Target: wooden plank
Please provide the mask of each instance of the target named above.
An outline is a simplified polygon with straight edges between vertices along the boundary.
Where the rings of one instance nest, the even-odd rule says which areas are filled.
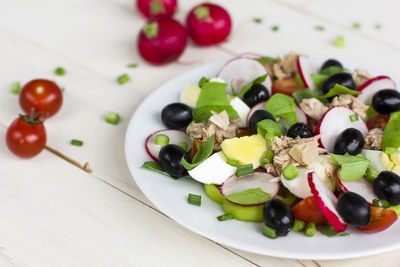
[[[323,267],[337,267],[335,266],[348,267],[358,266],[369,267],[381,266],[390,267],[395,267],[400,266],[400,258],[398,257],[400,250],[396,250],[392,251],[370,256],[352,259],[343,260],[327,261],[318,261],[319,265]]]
[[[18,266],[164,266],[167,261],[170,266],[253,266],[255,265],[242,258],[231,253],[224,248],[185,229],[175,222],[96,179],[91,175],[69,165],[62,160],[45,151],[33,159],[24,161],[13,156],[5,147],[4,138],[0,138],[1,177],[0,184],[0,233],[1,239],[0,264]],[[4,136],[5,129],[0,126],[0,135]]]

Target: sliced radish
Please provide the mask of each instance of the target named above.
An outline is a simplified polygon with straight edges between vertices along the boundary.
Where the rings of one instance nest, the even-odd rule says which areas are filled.
[[[146,138],[145,145],[146,151],[151,158],[155,161],[158,161],[158,155],[162,147],[156,144],[155,145],[156,136],[159,134],[163,134],[169,137],[169,144],[178,144],[185,141],[190,149],[192,146],[192,142],[190,138],[185,132],[177,130],[165,129],[164,130],[160,130],[153,133]]]
[[[308,183],[308,173],[313,171],[304,167],[298,167],[298,169],[299,173],[297,177],[291,180],[287,180],[282,174],[281,177],[281,181],[284,186],[293,194],[298,197],[303,199],[308,197],[312,195],[310,187]]]
[[[363,93],[357,96],[359,100],[363,102],[364,104],[371,105],[373,96],[377,91],[384,89],[396,89],[396,85],[394,81],[390,78],[387,76],[378,76],[369,80],[360,86],[357,90]]]
[[[355,121],[351,121],[350,116],[356,115],[356,113],[350,109],[340,106],[336,106],[329,109],[323,116],[320,120],[316,128],[315,134],[317,135],[321,134],[321,138],[319,140],[321,146],[327,150],[332,153],[334,148],[335,143],[338,137],[345,129],[352,128],[358,129],[364,136],[368,133],[368,129],[364,121],[360,118]]]
[[[263,172],[255,172],[252,174],[240,177],[239,178],[235,175],[233,175],[226,180],[219,188],[223,196],[227,196],[235,193],[242,192],[248,189],[252,189],[259,188],[266,193],[270,194],[270,199],[274,198],[279,192],[280,186],[278,180],[274,179],[275,177],[267,173]],[[260,203],[253,203],[244,206],[248,206],[259,205],[265,203],[264,201]]]
[[[231,60],[225,64],[217,75],[217,77],[223,79],[227,84],[226,92],[230,94],[232,93],[231,85],[234,88],[236,93],[239,93],[242,88],[257,78],[266,74],[267,72],[264,66],[259,62],[253,59],[249,58],[239,57]],[[262,84],[271,92],[272,86],[271,80],[267,78]]]
[[[308,182],[312,193],[315,199],[318,206],[325,217],[328,221],[334,228],[337,232],[341,232],[345,230],[347,225],[346,224],[337,211],[336,207],[338,199],[336,197],[314,172],[310,172],[308,175]]]
[[[317,90],[318,88],[314,83],[311,78],[311,74],[316,73],[317,73],[317,69],[313,65],[307,56],[301,55],[297,57],[297,65],[300,77],[305,87],[310,89],[313,90]]]
[[[238,54],[238,58],[245,58],[256,59],[264,56],[261,56],[263,55],[257,53],[251,52],[245,52],[243,53],[239,55]]]
[[[298,120],[298,122],[302,122],[303,123],[308,124],[308,120],[306,115],[303,111],[299,106],[296,106],[296,113]]]
[[[340,169],[339,169],[336,176],[337,178],[338,183],[341,189],[345,192],[352,192],[356,193],[360,195],[364,198],[371,204],[372,204],[373,200],[377,198],[377,197],[373,191],[373,188],[372,183],[369,182],[363,178],[359,179],[360,180],[350,182],[346,182],[341,180],[339,175]]]
[[[266,101],[261,101],[263,102],[260,102],[253,106],[250,110],[247,115],[246,122],[246,127],[249,128],[249,122],[250,118],[253,114],[255,111],[260,110],[264,110],[265,108]]]

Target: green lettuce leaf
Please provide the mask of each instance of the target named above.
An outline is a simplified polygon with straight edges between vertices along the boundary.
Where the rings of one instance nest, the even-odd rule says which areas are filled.
[[[223,83],[213,82],[207,82],[203,84],[194,112],[194,121],[198,123],[199,122],[207,121],[210,116],[212,116],[212,111],[219,113],[226,109],[230,119],[239,118],[238,114],[229,103],[229,101],[225,90],[227,85]]]
[[[296,106],[295,102],[293,98],[284,94],[276,93],[271,96],[267,102],[266,101],[265,109],[273,115],[275,119],[279,118],[283,118],[291,125],[298,122],[298,119],[296,113]]]
[[[390,118],[388,123],[385,128],[384,131],[382,142],[382,149],[384,152],[386,148],[390,147],[397,148],[397,150],[400,146],[400,111],[398,111],[390,114]]]
[[[240,98],[241,98],[245,95],[247,91],[249,91],[254,84],[259,84],[265,81],[267,77],[267,74],[258,77],[254,80],[249,83],[244,87],[241,90],[239,94],[236,95]]]
[[[324,74],[325,75],[330,76],[336,73],[345,72],[349,72],[349,70],[348,69],[335,66],[331,66],[331,67],[324,68],[324,69],[320,71],[320,74]]]
[[[249,205],[264,202],[270,199],[271,195],[267,193],[262,190],[258,187],[259,188],[252,189],[248,189],[244,191],[231,194],[225,197],[226,198],[230,201],[241,205]]]
[[[329,237],[344,236],[346,236],[350,234],[347,232],[336,232],[336,231],[333,227],[333,226],[328,223],[326,223],[322,224],[316,225],[316,229],[322,234]]]
[[[195,146],[196,144],[197,151],[192,160],[192,163],[188,163],[185,159],[186,158],[182,157],[181,162],[184,167],[189,171],[193,169],[206,160],[211,154],[213,150],[214,146],[214,136],[210,137],[207,141],[200,144],[196,141]]]
[[[254,59],[256,60],[262,64],[268,64],[268,63],[276,60],[276,59],[271,57],[265,56],[264,57],[256,58]]]
[[[295,92],[292,94],[294,99],[295,99],[298,104],[299,104],[304,100],[302,99],[312,98],[316,98],[322,96],[322,94],[323,94],[321,90],[317,90],[305,89],[304,90],[300,90]]]
[[[353,156],[348,154],[344,155],[329,154],[341,167],[339,174],[339,176],[342,181],[349,182],[358,180],[362,178],[365,174],[369,165],[370,161],[362,156],[363,155],[357,155]]]
[[[328,93],[322,96],[318,97],[318,99],[323,99],[330,98],[334,96],[342,94],[359,95],[361,94],[361,92],[354,90],[352,90],[346,87],[342,86],[336,83],[334,87],[330,89]]]
[[[163,174],[172,178],[176,180],[180,178],[173,177],[168,174],[168,173],[163,170],[159,162],[149,161],[150,162],[146,162],[142,165],[142,169],[143,168],[157,172]]]
[[[272,143],[274,137],[276,136],[281,137],[282,133],[280,128],[277,122],[273,121],[269,119],[265,119],[257,123],[257,132],[264,138],[265,138],[268,143]]]

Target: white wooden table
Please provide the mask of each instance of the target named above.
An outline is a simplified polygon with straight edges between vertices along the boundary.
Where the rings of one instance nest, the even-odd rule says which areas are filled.
[[[216,0],[230,11],[234,22],[234,29],[229,41],[217,47],[199,48],[191,44],[178,62],[162,67],[153,67],[142,61],[135,50],[135,36],[145,21],[135,11],[131,0],[0,0],[0,266],[327,266],[400,266],[399,250],[357,259],[334,261],[291,260],[262,256],[236,250],[213,242],[185,229],[158,211],[140,191],[134,182],[126,166],[123,149],[125,132],[129,119],[137,106],[150,92],[174,76],[197,65],[248,51],[274,54],[293,50],[342,57],[375,64],[381,68],[400,75],[400,68],[399,2],[395,0],[374,1],[370,0],[254,0],[250,1]],[[18,159],[9,152],[4,141],[5,129],[20,111],[16,95],[10,94],[10,84],[15,81],[25,82],[38,77],[52,78],[65,88],[65,101],[60,113],[46,123],[49,147],[82,166],[87,162],[92,170],[90,174],[53,152],[45,151],[35,158],[28,160]],[[181,0],[177,18],[182,21],[186,12],[200,0]],[[109,110],[121,114],[121,122],[116,126],[105,123],[103,116]],[[347,46],[343,49],[332,46],[334,38],[340,35],[345,35]],[[122,86],[117,84],[116,77],[127,72],[133,81]],[[67,69],[67,75],[60,77],[54,76],[53,71],[58,65]],[[84,140],[84,147],[70,146],[69,141],[74,138]],[[127,69],[125,65],[136,62],[139,68]],[[253,17],[263,18],[263,24],[253,23]],[[279,25],[279,32],[270,31],[273,25]],[[352,27],[354,21],[362,25],[358,30]],[[317,25],[325,26],[325,31],[314,30]],[[374,29],[377,22],[383,26],[380,30]]]

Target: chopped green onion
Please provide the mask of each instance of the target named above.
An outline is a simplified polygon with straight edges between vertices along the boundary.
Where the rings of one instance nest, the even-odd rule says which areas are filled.
[[[334,42],[334,46],[338,47],[339,48],[345,48],[346,44],[345,43],[345,38],[343,36],[339,36],[335,38]]]
[[[210,80],[209,79],[205,77],[203,77],[199,80],[198,85],[200,88],[206,83]]]
[[[63,93],[65,92],[65,87],[62,87],[60,88]]]
[[[106,112],[105,117],[106,122],[107,122],[111,124],[115,124],[114,125],[118,124],[118,123],[120,119],[119,114],[114,112]]]
[[[361,28],[361,24],[357,22],[354,22],[353,24],[353,28],[356,29],[360,29]]]
[[[66,74],[66,70],[65,69],[61,67],[57,67],[54,71],[54,75],[55,74],[59,76],[62,76]]]
[[[378,199],[373,199],[373,206],[376,207],[382,207],[386,209],[386,208],[390,207],[390,205],[388,201],[381,199],[382,200]]]
[[[155,140],[155,144],[160,146],[161,147],[162,147],[169,144],[169,140],[170,141],[168,136],[164,134],[157,134]]]
[[[271,27],[271,30],[275,32],[277,32],[279,30],[279,26],[275,25]]]
[[[306,236],[311,237],[313,237],[315,235],[316,229],[316,225],[313,223],[308,223],[306,226],[305,232]]]
[[[349,116],[351,121],[352,122],[360,120],[359,119],[357,114],[353,114]]]
[[[237,168],[236,173],[237,177],[238,177],[254,173],[253,164],[250,163],[250,164],[239,166]]]
[[[263,226],[263,230],[262,230],[264,235],[272,239],[278,238],[277,237],[277,235],[275,230],[265,225]]]
[[[201,206],[201,196],[199,195],[189,193],[188,196],[188,203],[192,205]]]
[[[325,27],[320,25],[316,25],[315,28],[315,30],[320,31],[324,31],[325,29]]]
[[[254,18],[253,21],[254,23],[258,23],[258,24],[262,23],[262,19],[260,18]]]
[[[304,228],[306,224],[304,221],[299,220],[295,219],[294,226],[293,224],[292,231],[299,232],[303,231]]]
[[[230,165],[235,167],[239,167],[240,166],[240,162],[237,160],[232,159],[228,158],[227,157],[226,163]]]
[[[187,151],[188,147],[188,144],[185,142],[181,142],[177,144],[179,145],[178,146],[182,148],[183,150]]]
[[[11,84],[11,93],[14,94],[18,95],[20,93],[21,89],[21,85],[19,81],[17,81]]]
[[[382,25],[378,23],[376,24],[375,25],[375,29],[379,29],[378,30],[382,28]]]
[[[231,214],[226,214],[219,216],[216,218],[220,221],[222,221],[234,219],[234,216]]]
[[[127,68],[137,68],[138,66],[138,64],[132,63],[133,64],[129,64],[128,63]]]
[[[121,85],[122,85],[130,81],[130,78],[128,74],[124,74],[120,76],[117,78],[118,83]]]
[[[391,206],[386,209],[391,210],[395,211],[398,216],[400,216],[400,205],[394,205],[396,206]]]
[[[372,182],[375,180],[378,175],[378,172],[377,172],[371,168],[367,168],[366,172],[364,176],[364,177],[367,181]]]
[[[75,139],[74,139],[70,141],[71,145],[78,146],[82,146],[83,145],[83,141]]]
[[[385,150],[385,154],[390,155],[397,153],[398,149],[394,147],[386,147]]]
[[[282,173],[285,179],[288,180],[292,180],[298,176],[299,172],[297,168],[294,165],[290,164],[283,168]]]
[[[272,150],[267,150],[267,152],[266,152],[261,160],[261,164],[264,165],[271,163],[273,163],[273,160],[274,154]]]

